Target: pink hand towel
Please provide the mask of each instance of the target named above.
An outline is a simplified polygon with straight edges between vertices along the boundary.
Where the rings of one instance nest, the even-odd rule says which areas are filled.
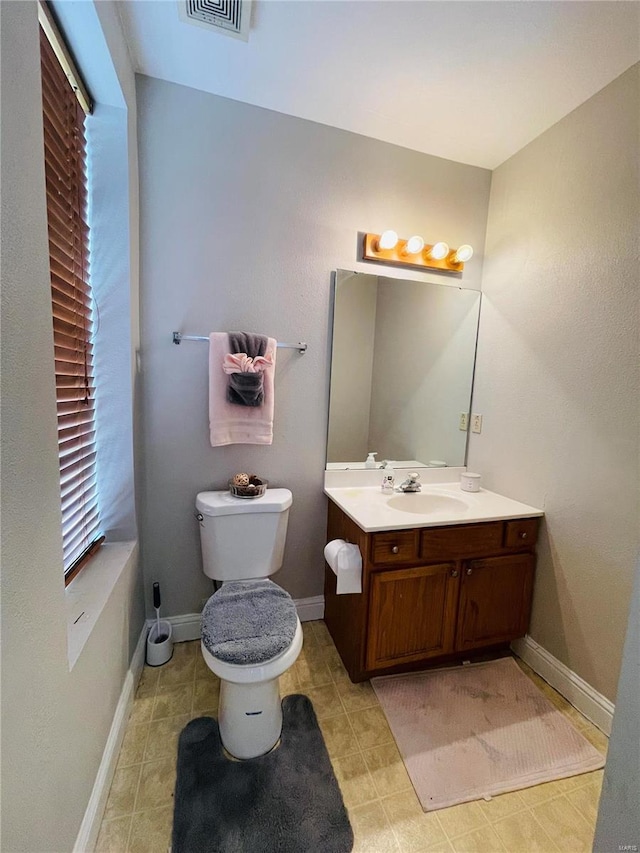
[[[257,407],[238,406],[227,401],[228,377],[223,368],[224,359],[230,352],[229,334],[225,333],[212,333],[210,337],[209,358],[209,401],[210,439],[212,447],[233,444],[272,444],[273,436],[274,394],[274,379],[277,341],[269,337],[265,356],[272,361],[264,371],[264,403]]]

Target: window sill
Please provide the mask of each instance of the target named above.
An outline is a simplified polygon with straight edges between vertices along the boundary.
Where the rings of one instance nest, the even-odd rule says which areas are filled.
[[[121,575],[137,552],[137,541],[133,541],[105,543],[82,571],[66,588],[68,654],[69,670],[73,669],[84,647],[107,603]]]

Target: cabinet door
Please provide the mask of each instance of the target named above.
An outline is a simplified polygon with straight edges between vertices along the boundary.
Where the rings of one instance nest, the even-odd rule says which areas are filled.
[[[502,643],[523,636],[528,628],[535,561],[533,554],[521,554],[471,561],[463,564],[456,646],[457,651]]]
[[[435,565],[375,572],[371,574],[369,625],[367,649],[367,669],[386,667],[449,653],[453,648],[457,594],[459,581],[456,563],[443,563]]]

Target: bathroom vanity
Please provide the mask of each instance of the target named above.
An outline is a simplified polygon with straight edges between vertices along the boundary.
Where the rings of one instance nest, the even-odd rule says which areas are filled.
[[[435,485],[417,495],[381,496],[379,487],[324,488],[329,498],[327,540],[342,539],[358,545],[362,558],[362,593],[337,595],[336,576],[329,566],[325,567],[325,621],[352,681],[361,681],[379,674],[404,671],[469,658],[475,653],[496,650],[526,633],[529,621],[540,510],[483,490],[475,495],[464,495],[455,483]]]
[[[328,440],[324,490],[329,499],[327,541],[339,539],[358,545],[362,559],[361,593],[337,594],[337,577],[328,565],[325,570],[325,621],[352,680],[461,660],[504,647],[526,633],[529,621],[540,510],[483,489],[474,494],[461,491],[459,475],[464,474],[481,294],[461,287],[340,270],[334,276],[334,302]],[[421,472],[421,491],[415,494],[381,493],[382,478],[391,471],[398,484],[412,471]],[[373,450],[379,462],[393,460],[393,468],[365,470],[371,464],[364,461]]]

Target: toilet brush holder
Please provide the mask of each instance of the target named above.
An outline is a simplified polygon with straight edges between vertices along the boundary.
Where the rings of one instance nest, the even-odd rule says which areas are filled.
[[[173,652],[172,629],[171,623],[165,620],[160,620],[153,623],[149,631],[146,648],[146,661],[149,666],[159,666],[164,664],[171,659]]]
[[[149,666],[159,666],[164,664],[171,659],[173,651],[172,632],[172,627],[169,621],[160,619],[160,612],[161,602],[160,587],[158,582],[153,582],[153,603],[156,614],[156,618],[149,631],[147,639],[146,656],[146,661]]]

